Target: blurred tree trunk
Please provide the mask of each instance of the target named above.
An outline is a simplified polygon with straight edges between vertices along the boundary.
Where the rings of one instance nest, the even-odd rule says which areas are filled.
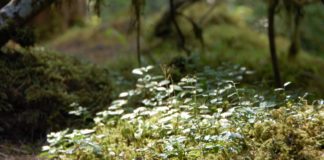
[[[83,25],[85,18],[88,14],[89,9],[87,5],[87,0],[61,0],[55,2],[55,7],[50,7],[42,11],[38,14],[31,20],[28,22],[27,26],[33,28],[37,41],[41,41],[50,39],[61,34],[71,27],[77,25]]]
[[[162,14],[161,19],[157,22],[155,27],[154,34],[157,37],[161,37],[161,38],[170,36],[170,35],[172,32],[172,19],[174,15],[171,15],[172,13],[175,14],[179,13],[182,10],[186,8],[199,1],[201,0],[174,0],[173,3],[173,7],[171,11],[171,7],[166,11]]]
[[[2,47],[10,38],[10,34],[16,30],[18,28],[24,25],[33,17],[42,10],[46,8],[52,4],[55,0],[11,0],[7,5],[3,6],[0,10],[0,47]]]
[[[268,12],[268,34],[269,44],[271,57],[273,70],[274,74],[275,81],[276,87],[280,88],[281,86],[281,79],[279,67],[277,55],[276,49],[275,36],[275,12],[278,6],[279,2],[279,0],[272,0],[269,5]]]

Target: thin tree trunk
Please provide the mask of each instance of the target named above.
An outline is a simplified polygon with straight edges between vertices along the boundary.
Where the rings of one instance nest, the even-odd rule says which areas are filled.
[[[134,6],[136,17],[136,46],[137,56],[137,60],[140,68],[142,66],[141,57],[141,40],[140,42],[141,38],[141,9],[142,5],[141,2],[135,0],[135,3],[138,3],[133,5],[136,5]]]
[[[141,59],[141,40],[140,42],[141,38],[141,22],[140,15],[138,15],[137,30],[136,37],[137,41],[136,39],[137,43],[136,41],[137,47],[136,46],[137,50],[137,58],[139,66],[140,67],[142,66]]]
[[[52,4],[55,0],[11,0],[9,3],[0,9],[0,47],[2,47],[10,38],[10,34],[11,32],[27,23],[30,19],[42,10]]]
[[[276,50],[275,37],[275,14],[276,8],[278,4],[278,0],[272,0],[269,5],[268,14],[268,24],[269,22],[268,31],[268,35],[269,41],[270,51],[272,62],[272,64],[274,75],[276,87],[281,87],[281,80],[279,68],[277,56]]]
[[[294,16],[294,23],[293,34],[291,38],[291,44],[289,50],[289,57],[292,58],[296,57],[300,49],[300,24],[302,17],[301,5],[300,7],[299,5]]]
[[[157,37],[163,38],[164,37],[169,36],[169,35],[172,31],[171,32],[171,27],[173,23],[171,17],[172,19],[171,11],[171,7],[169,7],[169,9],[165,11],[162,15],[160,19],[156,24],[156,25],[154,29],[154,35]],[[200,0],[172,0],[173,10],[180,12],[186,8],[197,2],[202,1]],[[169,0],[169,5],[171,5],[170,1]]]
[[[186,44],[184,35],[180,28],[180,27],[176,19],[177,14],[174,4],[174,0],[170,0],[169,2],[170,8],[170,17],[171,21],[173,24],[176,30],[178,38],[179,38],[178,43],[179,43],[179,47],[184,50],[187,55],[189,56],[190,54],[190,50],[186,48]]]

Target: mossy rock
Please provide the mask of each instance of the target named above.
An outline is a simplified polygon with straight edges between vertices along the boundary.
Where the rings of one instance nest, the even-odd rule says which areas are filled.
[[[108,70],[97,66],[81,62],[75,59],[40,49],[29,49],[31,50],[13,51],[8,50],[0,52],[0,133],[0,139],[12,139],[35,140],[44,136],[50,131],[58,130],[67,127],[80,127],[81,122],[87,122],[81,124],[88,124],[92,122],[89,119],[68,114],[69,111],[74,109],[69,106],[74,102],[86,108],[89,117],[111,102],[111,85]]]

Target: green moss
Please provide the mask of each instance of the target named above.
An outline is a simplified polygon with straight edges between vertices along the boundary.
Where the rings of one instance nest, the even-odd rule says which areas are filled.
[[[41,49],[19,50],[11,51],[9,50],[0,52],[0,111],[0,135],[6,137],[27,139],[31,140],[35,138],[44,136],[48,131],[61,129],[74,124],[74,127],[89,124],[88,120],[79,118],[68,114],[68,111],[73,110],[69,105],[74,102],[86,108],[91,115],[109,103],[111,98],[111,85],[108,70],[94,65],[83,63],[75,59],[47,51]]]
[[[293,115],[291,108],[283,107],[279,109],[272,111],[272,116],[275,121],[255,124],[255,130],[251,130],[251,137],[253,137],[254,143],[253,145],[257,146],[255,154],[256,159],[313,159],[319,159],[323,153],[323,149],[321,148],[321,144],[323,133],[323,128],[320,126],[323,126],[323,109],[319,110],[316,110],[316,107],[306,105],[301,108],[293,111],[294,113]],[[309,116],[312,116],[311,120]]]

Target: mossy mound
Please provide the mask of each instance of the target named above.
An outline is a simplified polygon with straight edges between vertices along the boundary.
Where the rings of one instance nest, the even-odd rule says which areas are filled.
[[[282,107],[278,109],[272,110],[270,115],[273,121],[264,122],[254,124],[254,129],[250,131],[250,136],[254,143],[250,146],[254,146],[255,159],[296,159],[307,160],[305,159],[313,160],[320,159],[323,155],[323,106],[316,106],[304,104],[304,105],[297,108],[293,107],[292,104],[287,104],[287,106]]]
[[[12,139],[35,140],[46,135],[48,131],[62,129],[71,125],[77,127],[83,122],[88,122],[88,118],[79,118],[74,115],[67,114],[71,110],[75,110],[69,105],[74,102],[80,105],[74,105],[74,107],[82,106],[87,109],[86,113],[89,117],[94,113],[110,102],[111,85],[108,70],[92,65],[81,62],[75,59],[40,49],[31,49],[18,51],[8,50],[0,52],[0,133],[1,139]],[[83,125],[88,123],[82,123]]]

